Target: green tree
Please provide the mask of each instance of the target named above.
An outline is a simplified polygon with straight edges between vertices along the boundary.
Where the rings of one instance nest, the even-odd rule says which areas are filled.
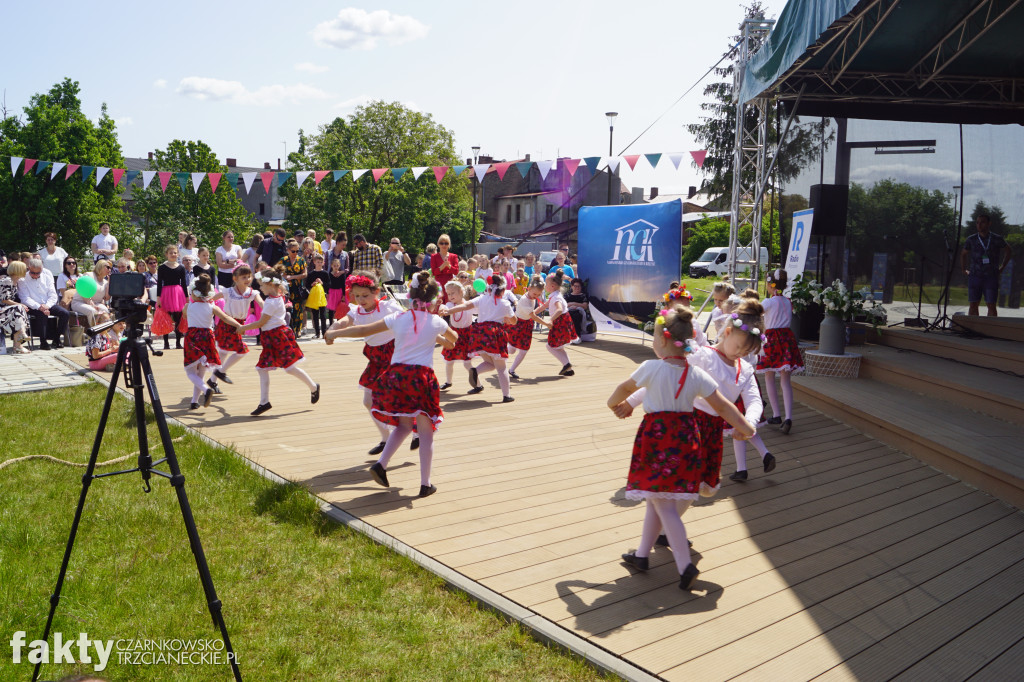
[[[687,271],[689,264],[697,260],[708,248],[729,246],[730,222],[725,216],[716,218],[705,218],[697,222],[687,232],[687,241],[682,260],[684,272]],[[778,217],[777,212],[774,217],[774,228],[771,232],[771,237],[769,241],[769,226],[773,217],[767,214],[762,217],[762,246],[769,249],[770,259],[774,262],[779,257],[779,242],[780,238]],[[751,228],[745,225],[740,231],[738,238],[741,243],[748,243],[751,239]]]
[[[16,174],[0,172],[0,240],[8,250],[33,250],[45,243],[42,234],[48,231],[56,232],[64,249],[81,256],[97,231],[100,222],[109,222],[119,239],[127,220],[121,198],[108,174],[96,188],[95,171],[84,184],[80,170],[68,181],[63,170],[51,181],[49,167],[38,174],[33,171],[24,176],[22,166]],[[125,166],[113,119],[107,115],[106,104],[102,105],[98,122],[92,122],[81,109],[79,82],[66,78],[45,93],[34,95],[19,117],[4,115],[0,128],[0,155],[111,168]]]
[[[368,173],[353,183],[350,174],[335,182],[330,174],[316,188],[311,181],[298,188],[291,180],[278,190],[289,213],[286,227],[317,230],[320,234],[326,227],[362,233],[374,244],[396,235],[413,250],[445,233],[451,236],[454,248],[470,240],[472,197],[467,182],[450,174],[439,184],[428,170],[416,181],[409,171],[396,180],[390,173],[376,183]],[[300,129],[298,150],[288,156],[288,170],[316,168],[333,169],[404,168],[458,164],[452,132],[435,122],[430,114],[414,111],[397,102],[375,101],[357,108],[347,119],[339,118],[321,127],[316,135],[307,136]]]
[[[177,233],[182,230],[195,234],[200,245],[215,248],[221,244],[223,231],[232,230],[236,235],[236,243],[243,244],[251,235],[256,226],[255,220],[242,205],[233,186],[223,176],[214,194],[208,178],[203,181],[198,193],[186,183],[187,191],[183,191],[179,182],[171,178],[164,193],[155,181],[146,189],[136,186],[132,189],[133,203],[131,210],[138,222],[138,241],[142,251],[148,253],[161,250],[167,244],[176,243]],[[220,163],[208,145],[201,141],[174,140],[163,150],[156,150],[149,169],[158,171],[226,173],[228,169]]]

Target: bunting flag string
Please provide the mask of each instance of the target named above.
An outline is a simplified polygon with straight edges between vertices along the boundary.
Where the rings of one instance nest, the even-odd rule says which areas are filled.
[[[194,191],[197,195],[205,175],[205,173],[198,172],[194,172],[190,174]]]
[[[371,171],[374,182],[378,182],[389,169],[387,168],[380,168],[378,169],[374,169]]]
[[[28,175],[31,170],[38,161],[35,159],[26,159],[25,162],[24,171],[23,175]]]
[[[38,163],[36,168],[35,175],[39,175],[43,173],[47,167],[52,163],[48,161],[43,161]]]
[[[296,171],[296,184],[301,187],[305,181],[312,173],[312,171]]]
[[[110,168],[104,167],[97,167],[96,172],[96,180],[95,185],[98,187],[106,173],[110,171]]]
[[[112,169],[112,179],[115,189],[120,183],[120,181],[125,172],[125,169]]]
[[[51,174],[51,180],[55,178],[60,171],[64,169],[68,164],[60,162],[55,162],[52,167]]]

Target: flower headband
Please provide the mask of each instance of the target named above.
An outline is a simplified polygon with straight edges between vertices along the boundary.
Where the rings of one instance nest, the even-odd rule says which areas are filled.
[[[746,324],[740,319],[739,314],[734,312],[731,315],[733,327],[749,333],[756,336],[759,336],[762,343],[763,344],[767,342],[767,337],[759,328],[750,326]]]
[[[663,327],[662,333],[667,342],[673,338],[673,337],[670,331],[664,328],[666,322],[665,315],[669,314],[669,310],[663,308],[655,321],[657,325]],[[684,341],[674,340],[673,345],[684,350],[685,352],[690,353],[695,351],[692,341],[694,339],[688,339]]]
[[[204,294],[197,289],[198,280],[196,278],[188,287],[188,291],[191,296],[202,299],[207,300],[213,297],[216,293],[212,286],[207,294]]]
[[[663,298],[666,303],[679,299],[684,299],[688,301],[692,301],[693,297],[691,293],[687,291],[685,284],[678,288],[673,289],[663,295]]]
[[[353,276],[349,276],[346,281],[348,290],[354,287],[363,287],[371,290],[377,287],[378,285],[375,281],[368,277],[363,275],[357,275]]]

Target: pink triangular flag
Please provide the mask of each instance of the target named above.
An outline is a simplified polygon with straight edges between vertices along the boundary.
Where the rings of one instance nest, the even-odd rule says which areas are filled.
[[[251,188],[255,180],[257,173],[255,172],[246,172],[241,174],[246,192],[248,195],[251,191]]]
[[[80,168],[80,164],[68,164],[65,177],[69,180],[75,172]]]
[[[33,168],[36,164],[38,160],[36,159],[27,159],[26,157],[24,165],[23,175],[28,175]]]
[[[490,163],[478,163],[473,166],[474,171],[476,175],[478,182],[483,183],[485,176],[487,172],[490,167]]]
[[[266,193],[269,195],[273,180],[274,176],[274,172],[270,171],[266,171],[259,174]]]
[[[330,173],[330,171],[324,170],[318,170],[313,173],[314,177],[315,185],[319,185],[323,178]]]
[[[389,168],[382,168],[378,169],[372,169],[372,175],[375,182],[379,181],[382,176],[390,170]]]
[[[622,156],[628,164],[631,170],[635,170],[635,166],[640,156],[639,154],[634,155],[628,155]]]
[[[115,188],[120,184],[121,179],[126,171],[125,169],[116,168],[111,170],[112,176],[113,184]]]
[[[207,174],[211,187],[212,192],[216,193],[219,182],[223,174],[221,173],[214,173],[212,172]]]
[[[20,164],[24,157],[11,157],[10,161],[11,165],[12,176],[15,176],[18,168]]]
[[[707,154],[707,150],[702,150],[698,151],[691,151],[690,154],[698,168],[702,168],[704,162]]]
[[[449,166],[437,166],[432,168],[433,172],[438,183],[439,183],[443,180],[449,169]]]
[[[167,185],[172,176],[172,172],[159,172],[157,173],[162,192],[166,192]]]
[[[582,159],[563,159],[564,166],[568,171],[571,178],[575,173]]]
[[[504,176],[509,168],[512,164],[512,162],[505,162],[501,163],[492,164],[499,178],[499,180],[503,180]]]
[[[679,170],[679,165],[683,156],[682,154],[669,154],[669,160],[673,163],[676,170]]]

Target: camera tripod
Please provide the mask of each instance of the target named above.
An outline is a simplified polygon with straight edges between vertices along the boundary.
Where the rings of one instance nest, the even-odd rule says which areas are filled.
[[[133,304],[127,301],[123,311],[119,305],[117,311],[122,317],[87,330],[91,337],[121,322],[127,322],[127,340],[120,346],[90,457],[82,482],[81,492],[54,592],[50,599],[50,610],[42,640],[48,640],[90,485],[93,479],[140,472],[145,493],[151,492],[150,477],[155,475],[169,479],[171,486],[175,489],[187,532],[190,547],[193,553],[214,625],[219,628],[226,652],[235,680],[242,680],[221,611],[221,603],[217,596],[184,487],[184,477],[180,470],[155,382],[145,340],[142,336],[142,326],[145,320],[145,304]],[[133,391],[139,450],[137,466],[132,469],[100,474],[94,473],[103,435],[109,416],[119,377],[122,372],[128,389]],[[143,392],[144,383],[148,390],[165,457],[154,463],[149,453]],[[32,678],[33,682],[38,679],[42,663],[37,663]],[[170,473],[153,468],[165,462],[169,465]]]

